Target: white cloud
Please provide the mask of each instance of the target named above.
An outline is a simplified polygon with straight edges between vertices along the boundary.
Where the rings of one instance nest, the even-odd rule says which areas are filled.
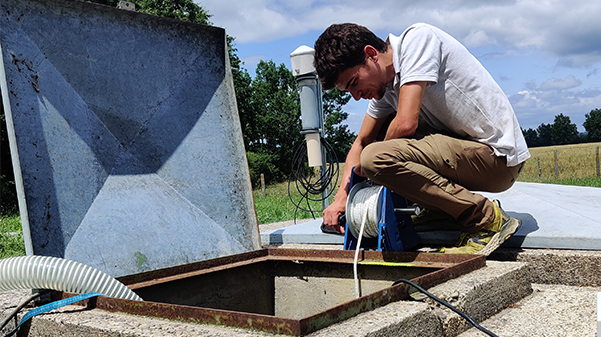
[[[466,47],[477,47],[483,45],[496,44],[496,40],[495,39],[488,36],[485,31],[481,30],[472,30],[468,36],[463,41]]]
[[[556,0],[486,1],[452,0],[442,2],[433,0],[415,1],[398,1],[390,0],[372,1],[354,0],[344,1],[338,0],[324,1],[302,0],[289,1],[279,0],[195,0],[213,15],[211,19],[216,25],[224,27],[239,43],[264,42],[303,34],[310,30],[321,31],[334,22],[357,22],[383,34],[390,32],[399,34],[409,25],[415,22],[426,22],[439,26],[470,47],[494,44],[509,49],[537,48],[549,55],[562,58],[564,65],[580,67],[601,61],[601,21],[597,18],[601,10],[601,2],[585,0],[560,1]]]
[[[245,68],[249,69],[250,68],[255,68],[261,60],[267,60],[266,56],[264,55],[255,55],[247,57],[240,59],[243,63]]]
[[[584,118],[584,114],[601,105],[601,90],[599,80],[601,57],[601,21],[598,17],[601,12],[601,1],[579,0],[424,0],[420,1],[408,0],[320,0],[195,0],[213,15],[211,21],[227,30],[228,34],[235,37],[238,47],[303,35],[309,32],[321,32],[332,23],[353,22],[367,26],[384,39],[388,33],[399,34],[413,22],[428,22],[448,32],[471,49],[477,48],[484,55],[475,55],[482,61],[493,67],[506,88],[511,88],[512,92],[507,92],[521,123],[528,127],[552,122],[555,115],[562,113],[573,116],[572,120],[581,127],[577,117]],[[357,127],[366,108],[350,104],[345,108],[353,112],[348,121]],[[274,58],[269,52],[261,50],[260,55],[243,59],[246,67],[253,67],[261,59]]]
[[[574,88],[579,86],[583,83],[572,75],[568,75],[565,79],[559,79],[553,78],[549,79],[543,83],[539,86],[538,90],[546,91],[551,90],[558,90],[569,89]]]
[[[584,119],[584,115],[594,108],[601,106],[601,87],[592,88],[586,89],[574,90],[576,83],[580,83],[572,75],[563,80],[549,79],[536,88],[531,82],[528,89],[509,96],[510,101],[514,109],[523,128],[535,128],[542,123],[552,123],[555,116],[561,113],[571,117],[572,122],[576,123],[580,131],[584,130],[582,126]]]

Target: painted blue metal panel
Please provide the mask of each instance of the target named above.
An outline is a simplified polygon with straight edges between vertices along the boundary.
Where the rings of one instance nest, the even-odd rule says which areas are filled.
[[[29,221],[33,254],[70,258],[118,276],[257,249],[260,245],[244,148],[227,54],[224,30],[84,2],[64,0],[3,0],[0,4],[0,43],[6,82],[1,96],[9,126],[13,131],[13,160],[22,176],[22,217]]]

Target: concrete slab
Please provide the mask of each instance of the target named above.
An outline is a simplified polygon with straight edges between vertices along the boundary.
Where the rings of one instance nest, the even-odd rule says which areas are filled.
[[[522,227],[503,247],[534,248],[571,249],[601,250],[601,188],[532,183],[518,182],[510,189],[502,193],[481,193],[491,199],[499,199],[504,210],[510,215],[522,220]],[[284,228],[267,231],[260,234],[263,244],[294,243],[329,244],[336,243],[343,243],[344,236],[322,233],[319,228],[322,218]],[[432,232],[417,232],[421,242],[429,244],[435,244],[454,243],[458,233],[453,231],[436,231]]]
[[[601,250],[601,188],[560,185],[518,182],[510,189],[501,193],[481,193],[491,199],[499,199],[504,210],[510,215],[523,221],[522,227],[507,243],[506,247],[540,248]]]
[[[261,233],[261,241],[263,245],[268,244],[297,243],[326,244],[343,244],[344,240],[344,235],[329,234],[323,233],[320,228],[322,222],[322,218],[318,218],[318,219],[301,223],[298,223],[290,226],[266,231]]]
[[[263,245],[298,244],[317,244],[326,245],[337,244],[342,245],[344,242],[344,235],[338,234],[327,234],[322,232],[320,228],[322,222],[322,218],[300,223],[277,229],[269,229],[261,232],[261,241]],[[456,242],[459,236],[460,232],[456,231],[433,231],[429,232],[417,232],[420,242],[432,245],[439,245],[452,244]]]

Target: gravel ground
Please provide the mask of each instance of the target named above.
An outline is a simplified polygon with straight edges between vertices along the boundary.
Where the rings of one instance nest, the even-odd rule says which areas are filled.
[[[600,287],[582,287],[559,285],[532,284],[534,293],[480,324],[500,337],[505,336],[510,337],[533,337],[540,336],[551,337],[555,336],[560,337],[572,336],[585,337],[596,337],[596,319],[597,292],[601,291]],[[466,337],[487,336],[482,332],[473,328],[459,335],[459,337]]]

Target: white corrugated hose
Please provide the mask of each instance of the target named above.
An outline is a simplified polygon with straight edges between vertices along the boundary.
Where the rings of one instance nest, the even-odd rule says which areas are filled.
[[[40,256],[31,255],[31,256],[12,257],[0,260],[0,291],[19,289],[47,289],[75,293],[96,292],[114,298],[137,300],[143,300],[130,289],[109,275],[99,270],[81,263],[56,257]]]

